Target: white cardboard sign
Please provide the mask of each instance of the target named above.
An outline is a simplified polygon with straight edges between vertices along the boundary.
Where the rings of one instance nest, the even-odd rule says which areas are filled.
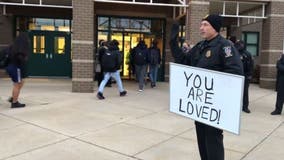
[[[199,122],[221,129],[237,134],[239,134],[240,130],[240,116],[242,105],[243,94],[244,78],[243,76],[236,75],[199,68],[178,64],[170,63],[170,111],[175,113],[192,119]]]

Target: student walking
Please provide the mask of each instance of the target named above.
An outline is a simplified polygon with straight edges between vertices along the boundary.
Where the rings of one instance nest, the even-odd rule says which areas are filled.
[[[12,95],[10,99],[7,101],[11,102],[11,108],[18,108],[25,107],[26,105],[18,101],[19,96],[22,88],[24,84],[24,80],[27,76],[25,69],[25,66],[28,59],[28,55],[30,51],[30,45],[27,33],[21,32],[12,45],[10,51],[9,55],[10,54],[9,58],[10,58],[8,66],[6,67],[6,71],[10,77],[13,83]]]
[[[156,83],[158,74],[158,70],[161,60],[160,50],[157,45],[158,44],[157,40],[153,40],[152,45],[149,49],[149,57],[148,55],[149,59],[149,75],[151,83],[151,88],[156,87]]]
[[[128,92],[124,90],[123,85],[121,79],[119,70],[122,62],[122,57],[118,47],[119,44],[117,40],[112,40],[109,44],[108,49],[106,49],[101,59],[101,64],[103,68],[104,72],[104,78],[102,82],[100,83],[97,95],[98,100],[99,99],[105,99],[103,92],[105,86],[110,78],[112,77],[115,79],[117,86],[118,84],[119,95],[121,96],[125,96],[127,93]]]

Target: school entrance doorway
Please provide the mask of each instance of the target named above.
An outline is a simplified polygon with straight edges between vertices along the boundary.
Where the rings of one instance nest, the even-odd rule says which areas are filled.
[[[59,19],[43,18],[21,17],[16,17],[16,23],[17,33],[22,29],[19,28],[24,28],[28,31],[31,47],[31,52],[29,56],[26,68],[27,72],[27,76],[32,77],[71,77],[72,70],[71,57],[71,20],[67,19]]]
[[[70,34],[65,32],[47,31],[31,31],[29,34],[31,42],[31,53],[30,53],[27,67],[27,71],[29,76],[38,76],[59,77],[71,77],[71,57],[70,53],[71,49],[71,38]]]
[[[159,72],[158,80],[163,82],[164,78],[164,48],[164,41],[165,19],[145,19],[127,18],[107,17],[101,16],[97,16],[98,28],[97,42],[102,39],[109,41],[115,39],[119,42],[119,48],[122,54],[123,60],[121,72],[122,79],[132,79],[134,78],[132,69],[130,63],[129,58],[130,54],[130,50],[136,46],[140,40],[144,40],[148,48],[150,47],[153,40],[156,39],[158,42],[158,46],[161,50],[162,64],[160,65]]]

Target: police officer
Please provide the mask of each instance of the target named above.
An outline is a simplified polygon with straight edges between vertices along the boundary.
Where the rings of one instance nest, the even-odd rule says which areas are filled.
[[[218,15],[208,15],[202,19],[200,29],[201,36],[204,40],[196,44],[188,53],[180,52],[176,47],[175,43],[176,43],[179,27],[177,24],[174,24],[172,28],[171,39],[170,43],[172,54],[175,60],[175,62],[188,65],[211,70],[242,75],[243,73],[243,69],[240,57],[236,50],[229,41],[223,38],[219,33],[220,29],[222,25],[222,18]],[[224,160],[223,130],[213,127],[207,125],[196,121],[195,123],[199,152],[202,160]]]
[[[281,57],[277,62],[277,78],[276,85],[277,97],[276,102],[275,109],[272,113],[271,111],[271,115],[280,115],[282,111],[284,100],[284,52],[281,56]]]
[[[249,84],[252,77],[253,69],[253,60],[251,54],[246,49],[244,41],[240,40],[235,43],[236,50],[237,49],[239,51],[243,65],[244,71],[245,80],[244,87],[243,101],[243,105],[242,110],[247,113],[250,113],[250,110],[248,109],[249,101]]]

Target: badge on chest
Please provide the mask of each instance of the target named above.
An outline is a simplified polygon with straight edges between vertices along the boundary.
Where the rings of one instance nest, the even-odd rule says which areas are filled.
[[[210,58],[212,54],[211,50],[206,51],[206,55],[205,53],[206,58]]]

